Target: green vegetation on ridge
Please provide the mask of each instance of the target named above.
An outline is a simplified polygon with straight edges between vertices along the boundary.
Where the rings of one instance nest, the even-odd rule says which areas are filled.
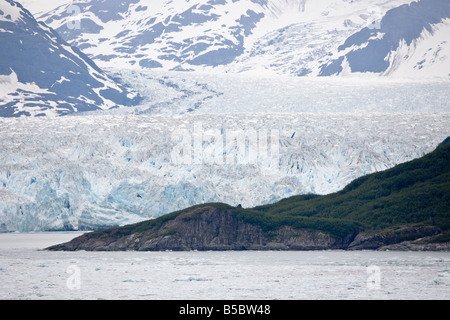
[[[219,209],[227,209],[233,214],[247,222],[261,226],[264,232],[269,233],[283,226],[288,226],[298,229],[306,229],[320,231],[339,237],[343,237],[362,230],[369,231],[377,231],[405,226],[434,226],[439,228],[443,231],[441,238],[445,240],[450,237],[450,136],[432,152],[420,158],[398,165],[393,168],[361,177],[355,180],[340,191],[329,195],[300,195],[284,199],[276,203],[247,209],[216,203],[198,205],[162,216],[158,218],[127,226],[100,231],[121,236],[137,232],[143,232],[153,228],[157,228],[167,221],[174,219],[187,210],[201,209],[195,214],[201,214],[203,207],[213,207]]]
[[[284,224],[324,231],[336,235],[342,235],[347,234],[359,226],[368,231],[373,230],[380,230],[399,225],[436,226],[445,231],[450,229],[450,141],[448,137],[437,149],[421,158],[404,163],[387,170],[358,178],[338,192],[324,196],[312,195],[304,195],[291,197],[269,205],[256,207],[241,215],[247,219],[263,221],[270,220],[276,224]],[[249,217],[258,211],[262,217]]]

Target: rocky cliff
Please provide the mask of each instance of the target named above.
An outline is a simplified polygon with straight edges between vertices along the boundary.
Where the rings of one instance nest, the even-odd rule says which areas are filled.
[[[99,251],[134,250],[140,251],[173,250],[310,250],[343,249],[349,246],[355,235],[351,234],[343,238],[338,238],[322,232],[307,230],[297,230],[287,225],[272,231],[264,231],[260,226],[249,223],[240,218],[232,207],[224,208],[214,205],[204,205],[187,209],[165,219],[167,221],[158,221],[164,219],[158,219],[123,227],[114,228],[85,234],[66,243],[50,247],[49,250],[76,250]]]
[[[92,251],[122,251],[126,250],[145,251],[156,251],[173,250],[177,251],[196,250],[327,250],[331,249],[356,250],[450,250],[450,242],[436,243],[430,242],[440,234],[440,229],[435,227],[405,227],[394,230],[387,230],[375,233],[353,232],[341,237],[337,237],[320,231],[303,229],[296,229],[290,226],[283,226],[274,230],[264,230],[261,226],[246,222],[237,213],[240,209],[221,205],[213,204],[193,207],[161,218],[132,225],[87,233],[68,242],[47,248],[56,251],[62,250],[69,251],[81,250]]]

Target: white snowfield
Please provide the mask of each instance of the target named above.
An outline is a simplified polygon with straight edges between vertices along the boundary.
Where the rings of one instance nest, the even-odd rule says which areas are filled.
[[[268,203],[293,195],[309,193],[324,194],[340,190],[355,178],[419,157],[431,151],[450,134],[450,113],[446,104],[450,94],[445,82],[380,82],[376,80],[347,81],[348,85],[330,80],[278,81],[267,82],[250,78],[238,82],[235,77],[219,77],[204,84],[190,73],[169,74],[147,80],[147,90],[153,87],[160,96],[155,96],[163,110],[172,104],[179,112],[172,114],[143,106],[128,110],[131,114],[123,114],[124,108],[115,114],[36,118],[0,119],[0,227],[4,231],[82,230],[141,221],[196,204],[208,202],[220,202],[247,207]],[[202,101],[201,111],[182,112],[195,101]],[[203,100],[207,92],[218,90],[223,88],[209,99]],[[230,112],[224,113],[227,102]]]
[[[389,10],[415,2],[410,0],[323,0],[319,1],[305,0],[254,0],[194,1],[134,0],[129,2],[88,0],[76,2],[61,0],[54,2],[30,0],[20,0],[41,21],[58,31],[65,40],[79,47],[102,68],[115,67],[140,69],[145,68],[172,70],[192,70],[218,73],[229,72],[246,72],[263,74],[318,75],[323,67],[343,53],[338,49],[349,37],[367,27],[376,31],[382,19]],[[449,19],[431,21],[433,33],[426,30],[410,43],[400,40],[391,52],[383,52],[384,57],[389,63],[389,67],[378,74],[402,77],[412,75],[421,77],[438,76],[448,77],[450,70],[450,45],[448,39]],[[409,18],[401,14],[396,19],[398,23],[387,30],[382,30],[359,46],[368,46],[370,39],[388,37],[386,33],[392,28],[398,32],[408,34],[411,21],[419,26],[420,20],[414,14]],[[351,72],[348,67],[339,74],[344,75]],[[79,22],[79,28],[74,31],[71,25]],[[357,49],[354,45],[349,50]]]
[[[450,94],[450,78],[446,77],[423,78],[417,77],[382,77],[368,74],[331,77],[298,77],[278,75],[232,74],[218,74],[202,72],[178,72],[157,70],[107,69],[107,72],[140,93],[144,100],[140,106],[102,111],[112,114],[142,113],[183,114],[189,112],[213,114],[256,113],[295,113],[304,112],[309,113],[346,112],[366,113],[393,112],[450,112],[449,98]]]

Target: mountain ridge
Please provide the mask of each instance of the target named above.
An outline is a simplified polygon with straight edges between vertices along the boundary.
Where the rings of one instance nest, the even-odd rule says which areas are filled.
[[[450,47],[445,35],[450,27],[450,16],[447,0],[348,1],[344,0],[329,0],[317,2],[301,0],[288,1],[276,0],[258,1],[252,0],[234,1],[230,0],[202,2],[174,3],[161,0],[150,6],[138,0],[134,0],[124,5],[115,0],[102,1],[92,0],[76,4],[79,15],[74,18],[68,4],[38,16],[38,17],[56,29],[65,40],[81,48],[102,67],[141,68],[188,71],[223,72],[251,72],[285,74],[296,76],[321,76],[353,74],[443,76],[448,77],[450,70],[447,58]],[[74,19],[80,22],[80,28],[76,30],[68,29],[66,25]],[[359,45],[349,46],[357,37]],[[428,52],[430,44],[433,51]],[[416,12],[427,12],[422,15]]]
[[[139,96],[115,81],[107,75],[90,59],[76,47],[71,46],[60,37],[54,30],[43,23],[36,20],[20,3],[10,0],[5,0],[0,6],[0,31],[2,38],[1,46],[5,48],[0,51],[0,116],[7,117],[58,115],[64,115],[78,112],[109,109],[136,104],[139,100]]]
[[[0,67],[0,116],[6,117],[60,115],[97,110],[106,110],[139,104],[143,99],[131,89],[121,84],[119,79],[113,79],[101,69],[118,69],[198,71],[213,73],[233,73],[280,74],[292,76],[368,76],[449,77],[450,45],[445,36],[450,29],[450,4],[445,0],[426,0],[416,1],[398,0],[387,3],[375,0],[363,5],[362,1],[327,0],[323,2],[269,0],[265,1],[195,1],[176,5],[164,0],[157,1],[150,7],[138,0],[123,3],[116,0],[91,0],[73,4],[60,2],[58,7],[46,13],[39,13],[38,21],[20,3],[9,0],[2,3],[0,23],[2,34],[2,45],[9,48],[2,51]],[[194,102],[190,110],[198,108]]]
[[[77,4],[78,17],[73,17],[67,4],[38,17],[52,26],[69,42],[80,47],[100,65],[106,67],[141,68],[173,70],[217,72],[253,72],[283,74],[298,76],[324,76],[353,74],[443,76],[448,77],[449,73],[447,57],[450,47],[445,35],[450,27],[450,16],[447,0],[394,1],[386,2],[376,0],[364,1],[331,0],[316,2],[301,0],[286,1],[278,0],[257,1],[253,0],[235,1],[195,1],[176,5],[167,1],[159,1],[150,7],[138,0],[122,5],[116,0],[103,1],[92,0]],[[79,30],[71,30],[66,27],[74,18],[82,24]],[[116,14],[106,14],[104,8],[115,8]],[[359,45],[349,46],[357,37]],[[431,44],[433,52],[427,51]],[[427,35],[421,31],[431,31]]]

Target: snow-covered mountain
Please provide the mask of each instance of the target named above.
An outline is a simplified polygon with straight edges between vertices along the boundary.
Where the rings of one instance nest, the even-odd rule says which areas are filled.
[[[0,1],[0,116],[7,117],[54,115],[63,115],[81,111],[104,110],[134,104],[138,98],[122,86],[118,84],[101,70],[85,55],[78,49],[65,42],[55,31],[44,24],[36,21],[32,15],[18,3],[10,0]]]
[[[338,74],[348,72],[390,74],[402,69],[404,64],[409,64],[413,71],[430,70],[437,67],[444,67],[441,71],[441,75],[450,76],[450,64],[449,60],[450,48],[450,0],[421,0],[389,10],[379,22],[377,28],[367,27],[347,38],[344,44],[338,47],[337,57],[332,60],[329,64],[321,68],[320,75],[327,75]]]
[[[232,72],[248,71],[296,75],[329,75],[367,72],[393,75],[448,76],[450,47],[447,38],[450,26],[450,2],[446,0],[390,0],[240,0],[180,1],[154,0],[150,3],[142,0],[86,0],[64,4],[53,10],[38,15],[39,19],[56,29],[63,38],[83,51],[102,67],[139,68],[161,68],[165,70],[186,70]]]
[[[418,2],[403,0],[386,1],[376,0],[327,0],[319,1],[297,0],[242,0],[180,1],[154,0],[150,6],[141,0],[123,1],[113,0],[55,1],[53,5],[58,7],[46,12],[52,6],[50,1],[21,0],[38,16],[39,23],[19,3],[9,0],[1,3],[0,28],[1,44],[0,77],[0,116],[43,115],[60,115],[89,110],[104,110],[133,104],[139,99],[103,72],[97,65],[104,70],[114,71],[132,68],[158,70],[189,70],[225,73],[256,72],[260,74],[305,75],[342,75],[371,73],[386,75],[413,76],[448,76],[450,72],[450,44],[447,39],[450,29],[450,0],[422,0]],[[189,107],[196,110],[197,100]]]

